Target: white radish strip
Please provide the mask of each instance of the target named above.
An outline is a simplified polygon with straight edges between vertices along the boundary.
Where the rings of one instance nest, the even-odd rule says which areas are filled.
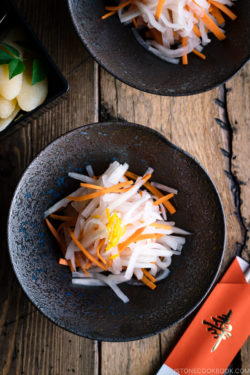
[[[160,190],[175,194],[179,193],[178,192],[178,190],[172,188],[162,184],[155,182],[151,182],[151,185],[157,188],[157,189],[161,189]]]
[[[166,276],[167,278],[170,272],[167,268],[166,270],[164,270],[157,278],[156,276],[156,280],[157,282],[162,280],[166,278]]]
[[[105,286],[105,283],[103,281],[87,277],[89,278],[73,278],[72,280],[72,284],[78,285],[91,286]]]
[[[124,303],[125,303],[129,302],[129,300],[127,296],[126,296],[116,284],[115,282],[110,280],[109,278],[101,274],[97,274],[99,275],[96,275],[96,278],[102,281],[107,284]]]
[[[179,59],[175,58],[171,58],[166,56],[161,52],[157,50],[157,49],[153,47],[149,44],[149,51],[154,54],[158,57],[167,62],[175,64],[179,64]]]
[[[98,205],[99,201],[99,199],[98,198],[94,198],[94,199],[89,202],[89,203],[84,209],[81,214],[84,218],[86,218],[91,215]]]
[[[92,166],[93,165],[87,165],[86,168],[87,174],[88,172],[89,177],[93,178],[94,176],[94,172]]]
[[[87,183],[96,184],[97,180],[94,179],[88,176],[81,174],[73,172],[69,172],[68,175],[70,177],[79,181]]]
[[[52,206],[47,210],[45,211],[44,216],[45,218],[52,214],[60,209],[65,208],[71,201],[67,198],[63,198]],[[70,196],[76,197],[81,195],[83,191],[83,188],[80,188],[70,194]]]
[[[184,230],[180,228],[176,227],[173,227],[172,232],[178,234],[186,235],[190,235],[193,233]]]

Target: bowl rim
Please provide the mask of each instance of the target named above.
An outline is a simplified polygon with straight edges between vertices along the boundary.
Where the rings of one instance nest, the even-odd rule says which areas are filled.
[[[103,68],[114,77],[125,84],[140,91],[156,95],[163,96],[176,97],[189,96],[204,93],[216,88],[224,84],[238,73],[250,59],[250,52],[245,58],[239,66],[232,70],[229,76],[222,80],[218,80],[213,84],[207,85],[202,89],[196,89],[185,92],[179,93],[166,92],[163,90],[153,89],[149,89],[130,81],[120,77],[102,62],[102,60],[96,55],[92,49],[90,44],[88,44],[81,34],[79,28],[78,24],[75,18],[73,10],[73,6],[71,0],[67,0],[68,7],[71,19],[77,34],[81,41],[84,46],[90,54],[95,61]]]
[[[149,127],[135,123],[120,121],[110,121],[106,122],[97,122],[80,126],[66,132],[49,143],[43,148],[25,169],[20,178],[12,197],[8,215],[7,226],[7,240],[9,256],[14,273],[24,293],[31,303],[48,319],[59,327],[64,329],[79,336],[98,341],[117,342],[128,342],[147,338],[160,333],[172,327],[185,319],[198,308],[208,295],[215,283],[219,273],[225,253],[226,239],[226,221],[225,214],[221,198],[217,189],[213,181],[208,173],[202,165],[190,154],[174,144],[158,131]],[[70,134],[88,128],[99,127],[99,125],[108,126],[118,125],[120,127],[130,127],[140,129],[156,136],[175,150],[179,151],[193,160],[205,173],[213,187],[217,195],[219,201],[223,222],[224,235],[220,258],[214,274],[211,279],[209,287],[205,290],[203,295],[197,303],[193,307],[174,322],[158,330],[142,335],[135,336],[127,338],[115,339],[109,337],[103,336],[98,337],[91,334],[84,334],[77,332],[73,329],[70,328],[53,318],[47,315],[46,311],[43,311],[43,307],[37,305],[36,300],[29,295],[22,283],[15,268],[15,263],[12,254],[10,242],[11,222],[11,218],[12,212],[15,206],[15,202],[23,179],[28,171],[42,154],[46,152],[47,148],[51,147],[52,145]]]

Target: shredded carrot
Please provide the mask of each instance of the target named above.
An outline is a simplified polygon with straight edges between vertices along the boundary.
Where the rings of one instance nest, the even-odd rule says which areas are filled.
[[[155,17],[158,21],[161,15],[162,11],[162,10],[166,0],[158,0],[157,8],[156,9]]]
[[[108,193],[117,192],[121,192],[121,188],[133,184],[133,181],[126,181],[112,186],[108,188],[104,188],[101,190],[97,192],[78,197],[68,196],[67,199],[74,201],[78,201],[76,202],[83,201],[93,199],[97,197],[101,196]]]
[[[103,20],[117,13],[113,11],[108,13],[107,13],[100,18]]]
[[[144,181],[144,185],[152,176],[151,174],[146,174],[148,175],[146,175],[141,179]]]
[[[97,255],[100,260],[105,264],[107,263],[105,259],[101,256],[100,251],[100,250],[103,245],[105,241],[105,239],[101,239],[101,240],[98,245],[97,248]]]
[[[59,258],[58,264],[59,263],[61,265],[68,266],[68,261],[67,260],[63,258]]]
[[[142,228],[137,229],[128,239],[118,245],[118,249],[120,253],[121,252],[130,244],[134,242],[136,242],[137,238],[141,235],[145,228],[146,227],[142,227]]]
[[[105,270],[107,270],[107,268],[105,267],[88,252],[77,239],[74,234],[70,228],[67,228],[70,235],[70,236],[77,246],[82,252],[86,257],[94,263],[101,268]]]
[[[205,55],[197,50],[195,49],[194,48],[192,52],[204,60],[206,60],[206,55]]]
[[[150,30],[150,31],[152,35],[152,36],[156,42],[162,45],[163,44],[162,37],[162,33],[158,30],[153,28],[151,29]]]
[[[213,17],[215,18],[219,25],[223,25],[221,24],[225,23],[225,20],[222,14],[219,9],[215,6],[211,4],[210,8],[209,10]]]
[[[148,239],[152,239],[156,240],[164,236],[163,234],[156,233],[153,233],[149,234],[143,234],[137,237],[136,242],[139,241],[147,240]]]
[[[82,252],[75,252],[75,262],[76,266],[81,268],[88,277],[91,277],[90,273],[89,273],[83,265],[83,260],[82,256],[83,256]]]
[[[224,13],[230,18],[233,20],[236,20],[237,16],[228,8],[225,5],[218,2],[214,0],[208,0],[209,2],[219,9]]]
[[[154,290],[156,287],[157,286],[146,277],[144,275],[141,280],[141,281],[151,289]]]
[[[133,23],[136,29],[138,28],[137,21],[136,23],[136,19],[135,16],[132,20]]]
[[[54,227],[46,217],[45,221],[50,231],[56,240],[59,245],[61,250],[63,254],[64,256],[66,252],[66,247],[65,243],[64,243]]]
[[[129,0],[117,6],[105,6],[105,9],[111,11],[116,11],[125,7],[132,3],[132,0]]]
[[[157,223],[153,223],[149,226],[152,226],[156,228],[163,229],[171,230],[172,228],[172,226],[165,224]]]
[[[193,31],[196,35],[197,37],[201,37],[201,33],[199,29],[195,24],[193,27]]]
[[[206,25],[211,32],[220,40],[224,40],[226,37],[225,35],[220,29],[214,22],[207,14],[204,14],[204,15],[201,19]]]
[[[65,222],[61,223],[57,229],[57,232],[60,233],[63,228],[68,227],[74,227],[76,223],[75,221],[70,221],[72,222]]]
[[[154,283],[155,281],[156,283],[156,280],[147,270],[143,268],[142,270],[145,276]]]
[[[183,65],[187,65],[188,63],[188,59],[187,54],[184,54],[182,57],[182,63]],[[183,47],[187,46],[187,37],[182,37],[182,45]]]
[[[76,221],[76,218],[75,217],[67,216],[52,214],[51,213],[50,218],[61,221],[68,222]]]
[[[92,264],[91,260],[90,262],[89,260],[88,263],[86,265],[86,269],[89,269]]]
[[[144,185],[147,189],[148,190],[154,195],[158,198],[160,198],[164,196],[158,189],[153,186],[148,182],[147,181]],[[172,204],[168,201],[166,201],[162,203],[170,213],[173,214],[177,211],[176,210]],[[137,176],[135,173],[128,171],[125,174],[126,176],[135,180],[138,178],[138,174]]]
[[[174,195],[175,194],[171,193],[169,194],[168,194],[160,198],[155,201],[154,202],[153,204],[155,205],[159,205],[160,204],[167,201],[173,197]]]
[[[80,183],[80,186],[83,187],[84,187],[97,190],[102,190],[105,188],[97,185],[85,183]]]

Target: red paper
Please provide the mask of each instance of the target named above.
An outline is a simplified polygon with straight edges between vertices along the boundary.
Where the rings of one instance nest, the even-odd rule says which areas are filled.
[[[162,375],[169,374],[176,372],[180,374],[223,374],[247,338],[250,332],[250,321],[249,317],[250,305],[250,286],[246,281],[244,274],[248,264],[237,256],[220,282],[215,287],[175,347],[160,370],[156,375]]]

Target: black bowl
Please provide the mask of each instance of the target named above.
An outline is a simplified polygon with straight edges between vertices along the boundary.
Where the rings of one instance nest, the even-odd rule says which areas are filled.
[[[69,8],[75,28],[82,41],[93,57],[110,73],[125,83],[140,90],[159,95],[180,96],[200,93],[211,89],[221,84],[233,76],[249,59],[250,45],[249,41],[250,29],[249,17],[250,11],[250,1],[237,1],[233,10],[238,16],[237,20],[233,22],[227,19],[226,26],[227,39],[221,42],[212,37],[212,41],[204,50],[207,57],[205,62],[193,54],[189,55],[189,66],[175,65],[163,61],[149,52],[136,40],[131,27],[122,25],[116,15],[105,20],[100,20],[100,16],[105,15],[104,5],[109,2],[105,0],[88,1],[84,0],[68,0]]]
[[[28,121],[36,119],[40,115],[50,109],[64,98],[69,88],[68,82],[63,75],[42,44],[12,0],[4,1],[4,5],[8,3],[7,8],[8,9],[7,14],[0,26],[0,34],[4,35],[14,29],[18,28],[25,37],[25,40],[32,49],[42,60],[46,67],[48,80],[48,94],[46,99],[43,104],[42,104],[33,110],[29,112],[20,111],[15,118],[6,128],[6,129],[0,132],[0,139],[10,135],[18,129],[26,125]]]
[[[208,292],[214,282],[222,259],[225,236],[225,228],[223,210],[216,188],[202,167],[190,156],[172,144],[160,134],[153,130],[139,125],[115,122],[88,125],[74,130],[62,136],[46,147],[31,164],[23,175],[14,195],[10,211],[8,225],[8,239],[10,256],[17,277],[26,294],[39,310],[60,326],[72,332],[89,338],[110,341],[124,341],[142,338],[158,333],[186,317],[198,306]],[[116,297],[109,287],[85,287],[72,285],[70,271],[57,263],[60,253],[57,245],[44,224],[43,215],[46,209],[61,198],[70,193],[79,184],[66,176],[69,171],[82,171],[87,164],[91,163],[96,173],[101,174],[113,159],[130,164],[130,169],[136,173],[143,174],[148,166],[154,167],[154,180],[176,187],[180,191],[174,200],[177,211],[173,218],[179,226],[194,233],[188,237],[181,256],[174,256],[170,269],[170,276],[159,283],[154,292],[143,286],[120,285],[131,301],[125,304]]]

